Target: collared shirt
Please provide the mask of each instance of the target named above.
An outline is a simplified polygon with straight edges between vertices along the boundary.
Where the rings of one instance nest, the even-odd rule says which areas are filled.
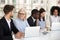
[[[45,20],[44,22],[42,18],[41,21],[40,20],[38,24],[42,30],[43,29],[46,27],[46,23]]]
[[[32,16],[32,18],[35,23],[36,20],[36,18],[35,20]]]
[[[14,23],[16,26],[16,27],[19,31],[24,33],[25,32],[25,28],[29,26],[28,22],[26,21],[28,20],[24,20],[24,21],[20,19],[16,19],[15,18]]]
[[[5,18],[7,22],[10,29],[11,29],[11,25],[10,24],[11,20],[10,19],[8,20]]]

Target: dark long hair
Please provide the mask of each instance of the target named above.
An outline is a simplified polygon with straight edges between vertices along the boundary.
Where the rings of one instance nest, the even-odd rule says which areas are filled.
[[[46,11],[44,10],[46,9],[41,8],[39,11],[39,19],[41,22],[41,14]],[[45,21],[45,17],[43,17],[43,21]]]
[[[51,11],[50,9],[50,14],[53,15],[54,10],[58,10],[58,16],[60,16],[59,12],[60,14],[60,8],[57,6],[52,6]]]

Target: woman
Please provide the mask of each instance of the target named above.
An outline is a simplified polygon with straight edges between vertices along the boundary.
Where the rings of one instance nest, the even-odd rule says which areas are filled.
[[[50,21],[51,25],[53,22],[60,22],[59,11],[59,7],[58,6],[54,6],[52,7],[50,13],[51,11]]]
[[[29,26],[29,25],[26,19],[26,11],[24,9],[20,9],[18,12],[18,18],[14,20],[14,25],[15,23],[16,27],[20,32],[25,33],[25,28]]]
[[[45,29],[46,27],[45,16],[45,11],[42,7],[39,11],[39,23],[38,23],[41,29]]]

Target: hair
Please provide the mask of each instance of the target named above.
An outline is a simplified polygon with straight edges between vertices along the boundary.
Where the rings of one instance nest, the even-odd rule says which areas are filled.
[[[39,11],[39,19],[41,22],[41,14],[46,11],[44,10],[46,9],[41,8]],[[45,21],[45,17],[43,17],[43,21]]]
[[[37,9],[33,9],[31,12],[31,17],[33,14],[37,14],[39,11]]]
[[[13,10],[14,6],[12,5],[5,5],[3,10],[5,14],[7,14],[11,11]]]
[[[21,8],[18,12],[18,18],[21,11],[24,11],[26,15],[26,12],[24,8]]]
[[[58,16],[60,16],[59,14],[60,10],[58,6],[52,6],[51,11],[50,9],[50,14],[53,15],[55,14],[53,14],[54,10],[58,10]]]

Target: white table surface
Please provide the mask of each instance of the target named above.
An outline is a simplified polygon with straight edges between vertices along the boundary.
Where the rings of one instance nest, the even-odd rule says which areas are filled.
[[[44,36],[41,32],[40,35],[39,37],[32,37],[19,39],[14,38],[14,40],[60,40],[60,31],[50,31],[50,32],[45,35]]]

